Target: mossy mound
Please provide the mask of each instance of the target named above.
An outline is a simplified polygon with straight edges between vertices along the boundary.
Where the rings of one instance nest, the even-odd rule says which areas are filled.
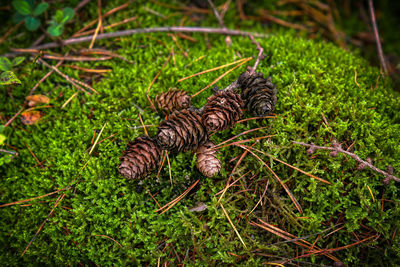
[[[400,225],[399,185],[392,182],[386,186],[381,183],[384,177],[369,170],[358,171],[355,161],[342,155],[332,159],[324,150],[308,156],[305,148],[291,143],[297,141],[329,146],[334,138],[353,147],[356,154],[363,158],[371,157],[378,168],[385,169],[390,163],[400,175],[400,96],[392,91],[389,80],[378,79],[379,71],[357,55],[345,51],[331,44],[305,40],[290,33],[276,33],[260,41],[267,56],[257,70],[271,76],[278,89],[278,101],[275,119],[254,120],[239,124],[235,128],[213,136],[216,143],[253,128],[269,126],[241,139],[274,134],[270,140],[257,143],[254,147],[330,182],[325,184],[260,155],[291,190],[303,209],[305,214],[299,214],[284,190],[262,163],[248,154],[235,175],[235,180],[250,169],[252,171],[225,194],[222,203],[249,249],[245,250],[218,203],[218,192],[223,189],[232,166],[231,159],[242,154],[243,150],[233,146],[222,149],[220,157],[224,170],[217,179],[206,179],[197,172],[193,155],[185,152],[171,157],[172,186],[166,165],[157,180],[155,173],[142,182],[125,180],[118,172],[119,158],[128,141],[144,134],[138,116],[140,111],[145,125],[157,125],[162,118],[149,108],[145,91],[170,53],[170,48],[159,43],[169,43],[171,38],[165,34],[154,34],[152,40],[142,35],[121,38],[112,45],[121,47],[117,52],[137,64],[131,64],[117,59],[99,63],[78,63],[83,67],[104,66],[113,68],[95,87],[101,94],[91,96],[81,93],[64,109],[59,109],[76,90],[54,73],[36,92],[50,96],[52,108],[44,109],[45,115],[40,122],[26,127],[19,120],[5,130],[8,144],[19,149],[19,156],[1,168],[0,203],[33,198],[71,185],[71,189],[20,205],[1,208],[0,261],[11,265],[28,265],[32,264],[61,265],[95,264],[100,265],[156,265],[158,261],[206,266],[220,264],[237,263],[255,266],[307,253],[271,233],[249,224],[259,218],[299,237],[310,236],[306,240],[313,243],[318,233],[332,226],[344,228],[327,236],[332,230],[321,234],[315,246],[328,249],[349,245],[374,234],[380,235],[377,240],[332,253],[345,263],[360,265],[398,263],[400,258],[400,237],[395,234]],[[222,36],[209,36],[210,49],[202,34],[193,34],[199,43],[180,42],[190,57],[185,57],[175,47],[175,58],[170,60],[150,91],[152,97],[175,86],[193,94],[222,74],[223,69],[177,83],[180,78],[245,57],[256,55],[255,47],[248,38],[234,36],[232,47],[227,47]],[[8,117],[14,114],[30,89],[44,74],[45,69],[28,63],[22,71],[30,74],[22,78],[23,85],[12,90],[16,102],[9,101],[5,89],[1,96],[1,108]],[[199,178],[199,185],[173,208],[160,216],[155,211],[158,207],[149,192],[163,205],[179,195]],[[216,84],[222,89],[235,80],[243,70],[243,65]],[[305,263],[332,264],[330,259],[321,255],[294,260]],[[92,155],[88,155],[95,130],[99,131],[106,122],[104,131]],[[212,91],[208,90],[193,98],[193,104],[199,108]],[[46,217],[47,222],[24,256],[20,256]],[[199,202],[205,203],[209,208],[199,213],[188,211]],[[259,200],[268,179],[269,187],[261,205],[250,213]],[[51,215],[47,217],[61,193],[66,195]],[[70,77],[78,77],[78,71],[62,68]],[[33,151],[45,168],[40,168],[26,145]],[[157,127],[148,127],[149,135],[154,135]],[[330,126],[323,124],[324,115]]]

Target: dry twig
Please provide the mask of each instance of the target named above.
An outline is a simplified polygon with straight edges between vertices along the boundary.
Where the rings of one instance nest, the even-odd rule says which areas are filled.
[[[370,10],[371,20],[374,32],[377,48],[381,64],[383,69],[386,74],[388,73],[388,69],[385,60],[381,44],[375,16],[375,13],[372,0],[368,0],[369,10]]]
[[[143,33],[158,32],[187,32],[191,33],[195,32],[204,33],[229,35],[238,36],[247,36],[252,35],[255,37],[263,38],[267,38],[270,36],[268,34],[258,33],[229,29],[225,29],[206,27],[184,27],[172,26],[170,27],[159,27],[149,28],[133,29],[115,32],[99,34],[95,40],[99,40],[126,36]],[[59,47],[63,45],[68,45],[91,41],[93,36],[85,36],[85,37],[65,39],[61,45],[59,42],[52,42],[41,45],[30,47],[30,49],[35,49],[39,50]],[[18,52],[7,53],[1,56],[10,57],[16,55]]]
[[[388,168],[388,172],[386,172],[374,166],[371,162],[362,160],[362,159],[355,154],[346,150],[344,150],[341,146],[341,145],[336,142],[332,142],[332,147],[318,146],[313,144],[309,144],[302,142],[293,141],[294,144],[298,144],[309,148],[307,151],[308,154],[313,154],[317,149],[333,151],[329,154],[332,156],[336,156],[338,153],[342,153],[348,155],[359,163],[358,168],[360,170],[364,169],[366,167],[370,168],[370,169],[383,175],[386,177],[383,181],[386,185],[387,184],[392,180],[397,181],[395,182],[400,182],[400,178],[397,177],[393,175],[393,169],[390,165]]]

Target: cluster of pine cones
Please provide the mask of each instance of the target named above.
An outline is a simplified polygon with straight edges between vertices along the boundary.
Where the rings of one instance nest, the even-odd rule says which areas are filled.
[[[240,75],[237,81],[242,91],[240,95],[230,89],[220,90],[214,88],[214,94],[208,98],[205,106],[200,110],[191,106],[191,98],[184,90],[171,90],[156,97],[155,101],[158,110],[168,117],[159,124],[156,136],[152,138],[146,136],[137,138],[129,143],[120,160],[119,172],[128,179],[143,178],[155,170],[160,162],[162,149],[174,153],[192,151],[196,152],[198,170],[207,177],[212,177],[219,173],[222,164],[217,157],[217,150],[213,148],[214,144],[209,138],[209,133],[216,132],[231,128],[243,115],[243,109],[256,116],[264,116],[275,109],[277,88],[271,81],[271,77],[265,79],[262,73],[255,72],[251,75],[248,70]]]

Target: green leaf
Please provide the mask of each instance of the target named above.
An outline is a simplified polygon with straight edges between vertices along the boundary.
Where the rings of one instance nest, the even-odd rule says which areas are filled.
[[[40,25],[40,20],[38,18],[30,16],[27,16],[25,19],[25,24],[26,28],[30,31],[34,31],[38,29]]]
[[[4,128],[4,125],[0,125],[0,133],[3,132]]]
[[[31,14],[32,11],[30,6],[28,2],[23,0],[14,0],[12,3],[13,7],[15,8],[17,12],[23,15],[27,15]]]
[[[74,17],[74,10],[71,8],[67,7],[62,10],[63,16],[62,23],[65,23],[70,20]]]
[[[0,146],[3,145],[4,141],[6,140],[6,136],[5,136],[2,134],[0,134]]]
[[[54,21],[59,24],[60,24],[63,19],[64,16],[62,11],[60,10],[56,10],[56,13],[54,17],[53,16],[53,21]]]
[[[51,35],[55,37],[60,36],[63,32],[63,28],[64,30],[63,24],[56,24],[54,23],[48,27],[47,32]]]
[[[21,82],[16,76],[13,72],[9,71],[5,71],[7,72],[3,72],[0,76],[0,85],[13,85],[17,84],[20,85],[21,83]]]
[[[49,6],[50,5],[45,2],[40,3],[38,6],[37,5],[33,13],[34,16],[38,16],[47,10]]]
[[[13,59],[12,64],[13,67],[16,66],[20,65],[25,59],[25,57],[17,57]]]
[[[0,60],[0,70],[3,71],[10,71],[12,66],[12,65],[9,59],[5,57],[1,57]]]

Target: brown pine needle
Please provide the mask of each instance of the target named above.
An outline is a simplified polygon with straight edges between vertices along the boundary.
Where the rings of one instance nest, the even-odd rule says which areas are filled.
[[[4,126],[4,128],[11,124],[18,116],[23,110],[24,112],[24,108],[22,107],[12,118],[8,120]]]
[[[256,208],[261,202],[265,195],[269,185],[269,180],[267,180],[267,184],[263,193],[261,197],[260,198],[260,199],[254,207],[247,216],[249,216]]]
[[[153,79],[146,91],[146,95],[148,99],[148,100],[150,103],[153,110],[156,110],[156,108],[154,104],[149,96],[149,92],[154,83],[168,63],[170,59],[171,55],[169,55],[163,65],[161,69],[156,75]]]
[[[250,58],[245,58],[243,59],[242,59],[217,67],[203,71],[197,73],[180,79],[176,82],[181,82],[190,78],[194,77],[210,72],[224,68],[235,64],[240,63],[248,59],[252,59]],[[205,57],[206,56],[203,56],[196,60],[197,61]]]
[[[38,199],[46,197],[57,193],[63,191],[70,189],[70,186],[68,186],[64,188],[47,194],[35,197],[29,199],[21,200],[4,204],[0,205],[0,209],[1,208],[8,206],[14,205],[27,202]]]
[[[175,205],[191,191],[197,184],[200,180],[199,178],[194,184],[189,187],[186,191],[179,196],[162,207],[155,211],[156,212],[158,212],[164,209],[165,209],[160,215],[162,214],[171,208]],[[169,208],[166,208],[167,207]]]
[[[102,28],[105,30],[111,29],[115,27],[117,27],[135,20],[137,19],[136,15],[135,17],[128,18],[118,22],[108,25]],[[95,33],[96,29],[92,30],[90,30],[78,33],[77,33],[72,37],[79,37],[84,36]]]
[[[303,211],[299,203],[290,190],[282,181],[270,167],[259,157],[247,147],[243,145],[236,145],[239,147],[246,150],[259,160],[261,162],[262,162],[265,167],[272,173],[275,178],[281,185],[285,190],[296,207],[300,214],[303,214]]]
[[[38,61],[47,67],[54,70],[56,72],[65,79],[72,84],[78,89],[90,95],[92,94],[90,93],[80,86],[75,82],[76,80],[71,78],[60,71],[57,67],[49,65],[49,64],[40,58],[39,57]]]
[[[141,116],[140,112],[137,114],[139,115],[139,119],[141,123],[145,133],[145,135],[149,136],[149,135],[146,128]]]
[[[74,98],[78,95],[79,92],[75,92],[61,107],[61,109],[65,108],[73,99]]]
[[[155,201],[159,208],[161,208],[160,204],[159,203],[151,193],[150,191],[147,191],[153,200]]]
[[[162,163],[160,165],[159,169],[157,173],[156,178],[158,178],[161,170],[164,164],[166,157],[167,151],[163,150],[162,153]]]
[[[313,245],[311,243],[302,239],[298,239],[298,237],[282,230],[277,227],[274,226],[265,222],[260,219],[257,219],[263,224],[259,224],[254,222],[250,222],[251,225],[257,226],[272,233],[289,241],[293,240],[293,243],[308,249]],[[337,262],[341,261],[340,260],[334,256],[328,253],[324,254],[324,255]],[[320,249],[316,247],[315,246],[314,251],[318,249]]]
[[[67,67],[78,70],[81,70],[85,72],[92,73],[96,73],[101,74],[109,72],[112,72],[112,69],[94,69],[86,68],[78,66],[72,65],[64,65]]]
[[[38,88],[40,84],[44,82],[54,71],[52,68],[48,73],[39,80],[31,90],[29,93],[29,95],[32,95],[37,88]],[[55,66],[55,67],[59,67],[63,62],[63,60],[60,60]]]
[[[96,234],[98,235],[94,235],[94,236],[98,236],[107,238],[111,240],[117,244],[122,248],[123,246],[118,242],[114,239],[106,235]]]
[[[116,12],[121,10],[127,8],[132,1],[130,1],[122,5],[112,9],[107,12],[103,15],[103,18],[105,18],[115,13]],[[99,18],[97,18],[89,23],[76,33],[72,36],[75,37],[77,37],[77,33],[78,34],[86,30],[92,26],[95,25]]]
[[[320,181],[322,182],[330,185],[331,183],[328,181],[311,174],[300,169],[285,162],[279,159],[278,159],[271,155],[260,150],[246,146],[247,147],[257,152],[272,158],[272,159],[281,163],[289,167],[306,175],[310,177]]]
[[[188,53],[182,49],[182,47],[180,46],[178,41],[176,37],[173,33],[171,33],[167,35],[170,35],[178,48],[182,53],[185,57],[188,57]]]
[[[231,220],[229,216],[223,206],[222,203],[219,203],[224,213],[228,220],[238,237],[245,248],[247,251],[247,247],[242,238],[237,230],[235,226]]]
[[[212,150],[217,150],[226,147],[234,145],[241,144],[253,141],[256,141],[264,139],[269,138],[276,136],[277,135],[267,135],[269,136],[264,136],[252,138],[251,139],[241,140],[227,144],[220,146],[215,146],[209,149]]]
[[[249,173],[251,172],[251,170],[247,172],[241,176],[233,182],[230,184],[229,185],[229,180],[225,188],[219,192],[214,195],[217,196],[217,195],[222,194],[219,199],[218,202],[219,204],[221,200],[224,195],[229,188],[235,184]]]
[[[270,118],[274,119],[277,117],[275,116],[265,116],[263,117],[255,117],[243,119],[236,122],[236,124],[251,120],[263,119]]]
[[[50,212],[46,218],[40,226],[37,231],[33,238],[32,238],[27,246],[21,255],[21,258],[26,253],[30,246],[37,237],[43,227],[47,221],[48,219],[53,213],[56,208],[66,195],[65,194],[61,194],[57,199],[55,204],[53,208]]]
[[[171,185],[172,187],[173,183],[171,170],[170,159],[169,161],[168,151],[166,151],[166,156],[168,165],[169,173],[169,174]]]
[[[102,27],[102,22],[101,5],[101,0],[98,0],[98,24],[97,26],[91,42],[89,46],[89,49],[92,49],[95,41],[99,32]]]
[[[267,128],[268,127],[270,126],[263,126],[265,127],[261,127],[253,129],[247,130],[239,134],[224,141],[216,145],[215,147],[218,147],[222,145],[239,137],[248,133],[249,133],[263,129]]]
[[[45,168],[43,166],[36,156],[27,144],[25,143],[26,146],[29,151],[34,158],[38,164],[39,166],[40,164],[41,168]]]
[[[192,98],[196,96],[205,90],[212,86],[224,77],[234,70],[247,62],[253,58],[247,58],[236,66],[232,68],[226,72],[224,73],[216,79],[211,83],[204,88],[192,95]]]

